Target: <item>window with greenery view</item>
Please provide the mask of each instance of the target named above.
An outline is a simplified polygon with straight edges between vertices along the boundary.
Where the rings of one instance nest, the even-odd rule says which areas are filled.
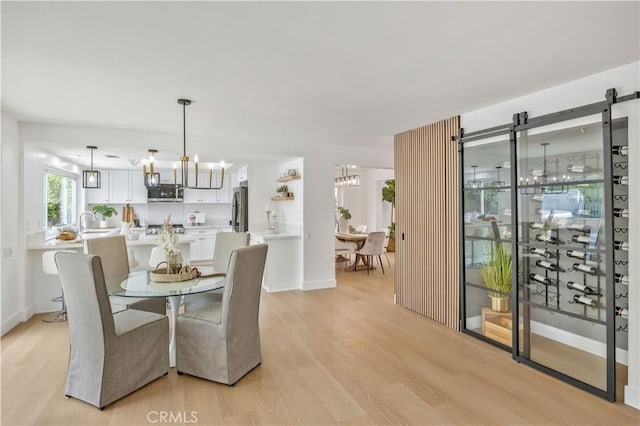
[[[56,226],[70,225],[75,223],[76,219],[77,204],[76,199],[76,178],[69,175],[65,175],[59,172],[45,171],[45,207],[46,227],[49,228]]]

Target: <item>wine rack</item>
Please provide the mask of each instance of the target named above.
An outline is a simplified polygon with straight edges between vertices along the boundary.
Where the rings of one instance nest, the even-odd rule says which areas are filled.
[[[628,118],[611,119],[612,104],[640,99],[640,92],[619,97],[614,89],[609,89],[603,101],[533,118],[525,112],[515,113],[510,123],[468,133],[461,128],[459,138],[461,196],[461,328],[463,332],[511,350],[514,359],[606,399],[615,400],[616,366],[616,349],[627,350],[629,281],[629,216],[629,196],[628,157]],[[503,244],[510,239],[513,265],[510,322],[511,346],[504,338],[497,342],[478,330],[479,318],[489,317],[488,296],[480,271],[487,262],[486,250],[479,249],[478,244]],[[475,232],[478,210],[474,205],[484,206],[495,202],[498,206],[494,224],[509,224],[511,228],[481,233]],[[578,359],[589,359],[589,367],[573,368]],[[510,206],[504,206],[504,195],[510,196]],[[501,312],[500,323],[509,315]],[[492,192],[499,195],[486,198]]]
[[[628,288],[629,284],[628,273],[628,230],[630,213],[628,203],[628,140],[616,140],[612,148],[613,195],[614,247],[614,282],[616,296],[615,305],[616,314],[615,319],[615,328],[618,335],[617,339],[626,341],[628,330]]]

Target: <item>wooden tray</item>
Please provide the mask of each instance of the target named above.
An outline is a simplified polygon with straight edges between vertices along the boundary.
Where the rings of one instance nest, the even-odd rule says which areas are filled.
[[[168,272],[168,267],[160,268],[160,265],[165,264],[167,262],[162,262],[157,265],[155,269],[150,272],[150,277],[152,281],[162,283],[172,283],[190,280],[199,277],[200,273],[197,268],[188,266],[183,266],[178,273],[173,274]]]

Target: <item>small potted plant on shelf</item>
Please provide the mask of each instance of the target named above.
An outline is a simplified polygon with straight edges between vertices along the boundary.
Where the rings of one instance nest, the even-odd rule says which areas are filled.
[[[352,217],[350,213],[349,209],[345,208],[341,206],[337,206],[337,210],[339,214],[338,227],[339,232],[346,233],[347,233],[349,229],[348,226],[348,222]]]
[[[509,312],[509,295],[512,289],[512,258],[511,254],[506,252],[502,243],[499,242],[494,244],[489,263],[482,266],[481,271],[485,287],[491,290],[488,294],[491,299],[491,309],[496,312]]]
[[[288,186],[286,185],[280,185],[276,190],[276,191],[280,197],[286,198],[288,195]]]
[[[116,209],[110,206],[104,205],[95,205],[92,209],[93,212],[100,215],[102,219],[99,224],[99,228],[107,228],[107,219],[114,215],[118,215]]]

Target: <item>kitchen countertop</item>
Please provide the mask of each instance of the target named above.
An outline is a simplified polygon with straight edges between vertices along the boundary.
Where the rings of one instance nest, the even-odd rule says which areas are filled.
[[[78,239],[69,241],[65,241],[53,239],[49,239],[49,240],[37,242],[28,245],[28,250],[41,250],[64,249],[83,248],[83,239]],[[139,240],[127,240],[126,242],[128,247],[141,246],[153,246],[157,245],[156,236],[152,235],[146,236],[147,235],[142,235]],[[192,237],[183,235],[178,235],[178,240],[179,244],[188,244],[196,240]]]
[[[250,231],[250,233],[263,238],[266,241],[270,240],[293,239],[301,237],[299,234],[283,232],[274,233],[270,233],[265,231]]]

